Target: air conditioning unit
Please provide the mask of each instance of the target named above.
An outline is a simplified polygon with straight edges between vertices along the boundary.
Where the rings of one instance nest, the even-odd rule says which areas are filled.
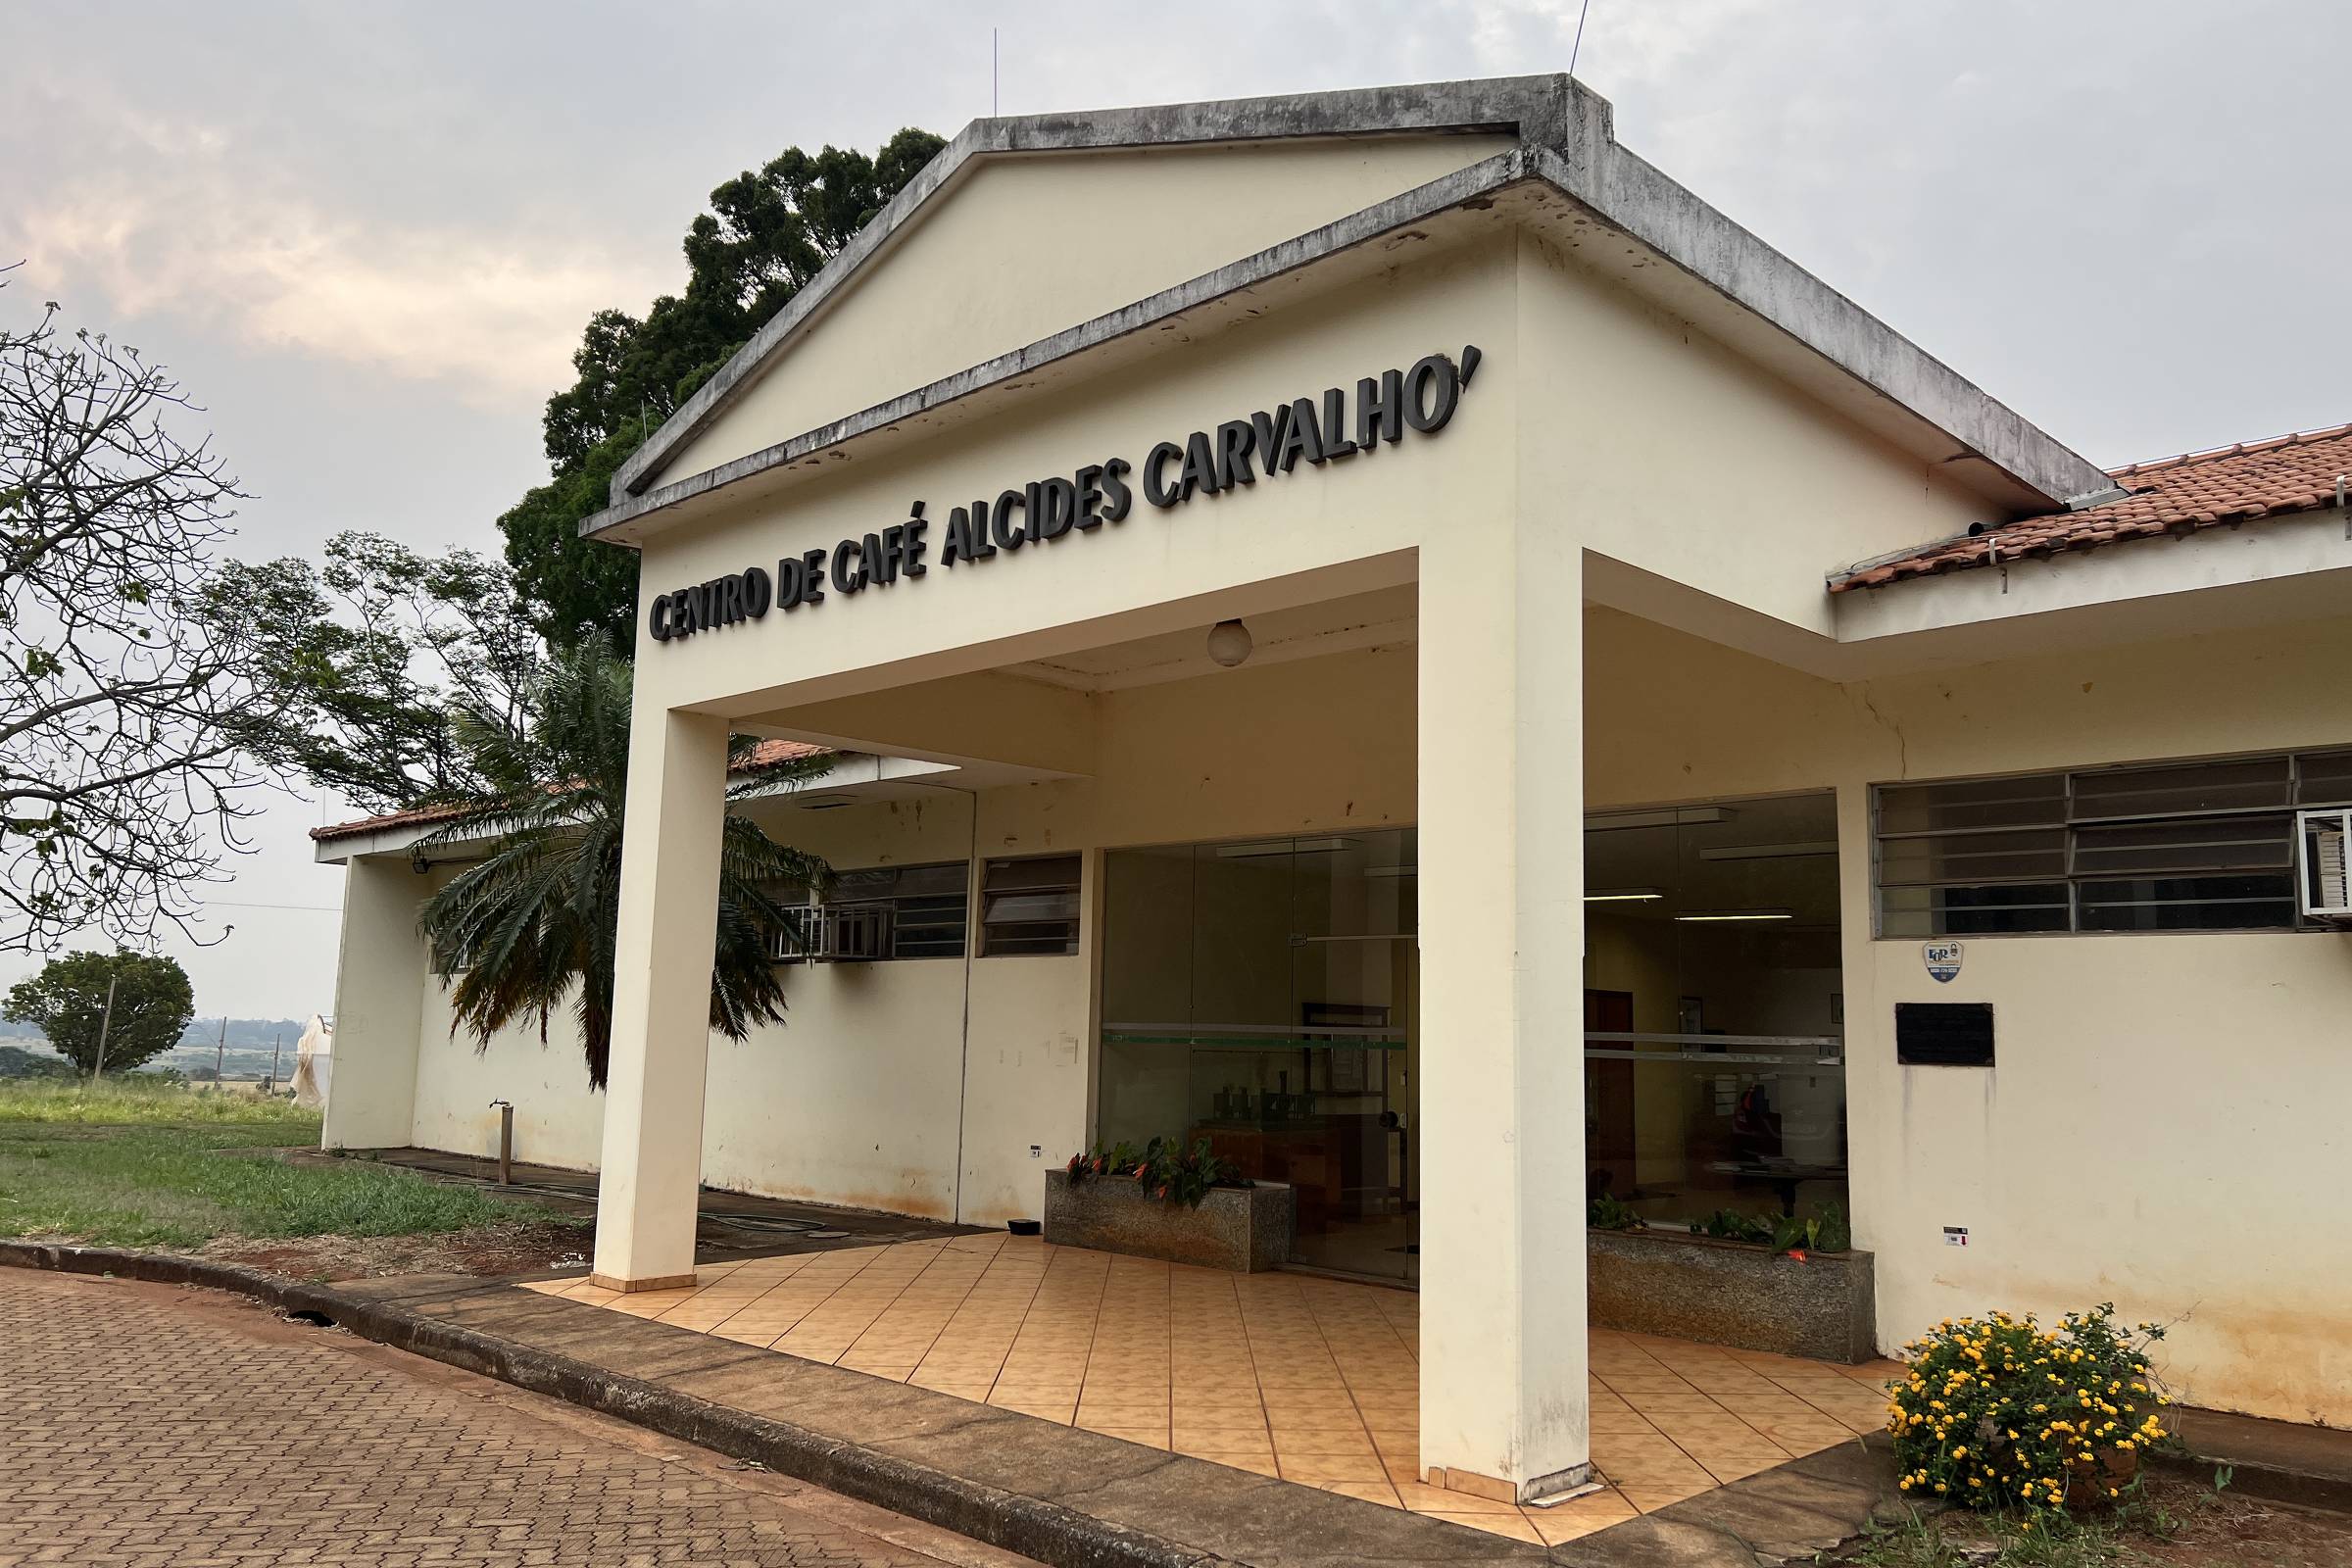
[[[767,954],[772,961],[867,961],[887,956],[893,940],[892,906],[882,904],[805,906],[786,909],[791,928],[767,932]]]
[[[2352,808],[2299,811],[2297,819],[2297,876],[2303,917],[2325,923],[2352,926],[2352,866],[2348,866],[2348,849],[2352,849]]]
[[[821,906],[811,958],[820,961],[866,961],[886,956],[891,941],[891,906],[878,905]]]

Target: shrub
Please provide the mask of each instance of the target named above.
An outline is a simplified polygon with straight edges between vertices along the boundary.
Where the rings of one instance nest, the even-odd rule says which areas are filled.
[[[1140,1152],[1126,1142],[1073,1156],[1065,1170],[1073,1184],[1091,1177],[1121,1178],[1137,1181],[1153,1199],[1197,1208],[1213,1187],[1243,1185],[1244,1178],[1237,1164],[1214,1153],[1209,1141],[1203,1137],[1188,1151],[1179,1139],[1153,1137]]]
[[[2155,1409],[2169,1402],[2156,1384],[2145,1349],[2163,1331],[2146,1323],[2130,1333],[2116,1326],[2111,1302],[2086,1312],[2067,1314],[2058,1331],[2041,1330],[2033,1314],[1948,1320],[1905,1349],[1910,1374],[1894,1390],[1888,1409],[1902,1490],[1981,1508],[2017,1507],[2039,1513],[2113,1498],[2132,1480],[2139,1453],[2168,1436]]]
[[[1590,1198],[1588,1201],[1588,1227],[1593,1229],[1607,1231],[1627,1231],[1647,1229],[1646,1224],[1641,1216],[1626,1203],[1612,1195],[1604,1193]]]
[[[1766,1246],[1777,1250],[1800,1254],[1812,1250],[1840,1253],[1851,1247],[1851,1231],[1838,1205],[1825,1204],[1817,1214],[1801,1218],[1789,1213],[1756,1217],[1729,1208],[1719,1209],[1689,1226],[1690,1234]]]

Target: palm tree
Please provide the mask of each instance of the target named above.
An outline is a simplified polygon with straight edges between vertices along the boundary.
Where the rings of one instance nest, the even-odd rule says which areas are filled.
[[[456,732],[483,790],[456,803],[460,812],[416,845],[421,856],[441,847],[489,850],[428,900],[419,914],[435,975],[455,981],[453,1033],[463,1026],[483,1050],[498,1030],[535,1015],[543,1042],[551,1013],[568,1002],[576,1015],[592,1088],[605,1087],[610,1051],[622,832],[628,767],[632,670],[601,635],[548,659],[529,697],[529,721],[521,738],[493,723],[459,717]],[[782,1021],[786,1000],[766,944],[770,932],[799,933],[778,894],[821,885],[831,874],[822,860],[772,841],[755,822],[729,811],[724,823],[710,1027],[741,1042],[755,1025]],[[752,742],[738,738],[727,793],[730,802],[821,772],[828,759],[808,756],[744,769]]]

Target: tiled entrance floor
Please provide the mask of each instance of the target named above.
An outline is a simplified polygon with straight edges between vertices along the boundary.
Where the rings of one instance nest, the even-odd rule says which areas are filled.
[[[1417,1466],[1417,1297],[1401,1291],[1285,1273],[1236,1275],[985,1234],[701,1265],[696,1288],[621,1296],[570,1278],[538,1282],[531,1289],[1006,1408],[1529,1541],[1554,1544],[1883,1427],[1889,1361],[1852,1368],[1606,1331],[1591,1334],[1592,1455],[1606,1488],[1550,1509],[1520,1508],[1423,1484]]]

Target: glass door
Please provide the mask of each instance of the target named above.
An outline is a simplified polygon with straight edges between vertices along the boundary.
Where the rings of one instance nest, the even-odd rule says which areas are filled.
[[[1417,1277],[1417,922],[1415,836],[1409,828],[1121,852],[1107,855],[1100,1133],[1105,1145],[1166,1137],[1204,1140],[1253,1178],[1290,1183],[1298,1192],[1297,1262],[1348,1273],[1403,1280]]]

